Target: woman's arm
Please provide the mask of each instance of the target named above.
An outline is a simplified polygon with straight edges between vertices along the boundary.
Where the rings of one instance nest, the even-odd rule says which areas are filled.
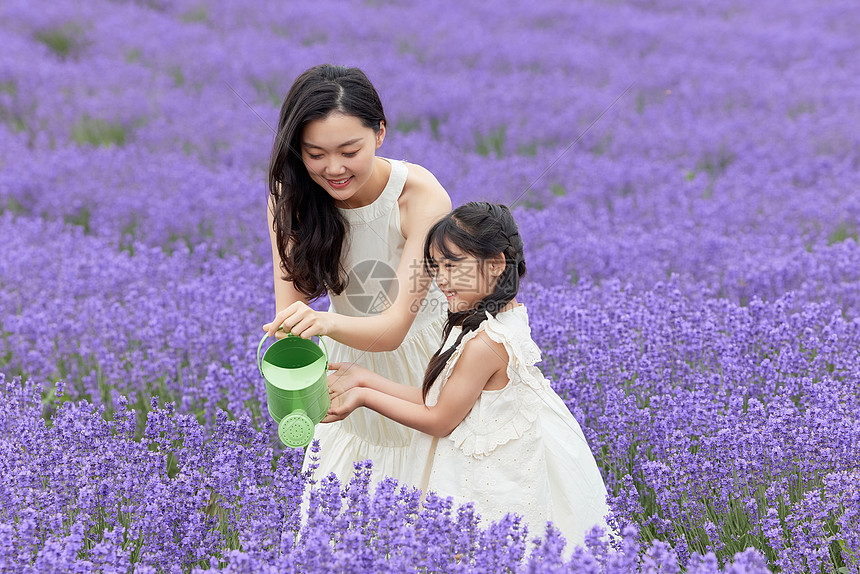
[[[405,197],[401,220],[401,226],[405,239],[402,255],[396,271],[398,289],[389,308],[377,315],[366,317],[356,317],[311,310],[306,303],[295,302],[280,311],[273,322],[267,325],[271,334],[282,324],[289,326],[292,333],[307,338],[317,335],[325,335],[353,348],[376,352],[393,350],[399,347],[409,330],[433,280],[423,271],[423,244],[427,233],[432,225],[451,210],[451,201],[445,190],[426,169],[410,164],[407,184],[409,191],[404,190]]]
[[[468,415],[488,381],[499,371],[506,372],[507,354],[502,344],[493,342],[485,333],[481,333],[465,344],[461,355],[441,392],[436,405],[430,406],[405,400],[374,388],[356,387],[339,396],[332,404],[323,423],[341,420],[358,407],[364,406],[406,426],[437,437],[447,436]]]

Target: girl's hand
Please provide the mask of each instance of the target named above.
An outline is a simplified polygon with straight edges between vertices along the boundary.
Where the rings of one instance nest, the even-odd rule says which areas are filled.
[[[352,388],[333,398],[329,409],[325,418],[322,419],[322,423],[336,422],[345,418],[356,409],[363,406],[363,401],[362,388]]]
[[[329,393],[332,400],[342,394],[353,388],[362,386],[363,383],[367,381],[369,375],[373,375],[371,371],[354,363],[330,363],[328,368],[332,371],[328,374],[327,378]]]
[[[315,336],[329,335],[333,327],[335,314],[311,309],[308,305],[301,301],[297,301],[287,307],[276,315],[272,322],[266,324],[262,327],[271,336],[276,335],[279,339],[285,337],[288,332],[306,339]],[[278,330],[284,325],[283,331]]]

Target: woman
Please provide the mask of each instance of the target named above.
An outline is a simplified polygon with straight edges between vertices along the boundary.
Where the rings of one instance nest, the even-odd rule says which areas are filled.
[[[386,134],[386,121],[379,95],[364,73],[355,68],[320,64],[304,72],[295,81],[283,103],[269,167],[269,225],[272,247],[277,315],[263,327],[272,336],[281,328],[301,337],[324,336],[332,362],[353,362],[395,380],[420,387],[426,364],[438,346],[447,309],[445,298],[423,268],[423,240],[432,224],[451,210],[450,197],[432,174],[421,166],[376,156]],[[377,480],[386,475],[402,480],[412,430],[364,408],[347,420],[315,428],[321,447],[318,477],[334,472],[342,482],[351,478],[354,461],[372,459]],[[328,311],[314,311],[308,303],[327,292],[332,302]]]

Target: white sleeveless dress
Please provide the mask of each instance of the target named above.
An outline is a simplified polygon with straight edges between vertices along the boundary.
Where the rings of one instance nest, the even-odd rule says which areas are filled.
[[[388,305],[389,295],[396,292],[395,271],[402,255],[405,239],[402,234],[398,201],[407,178],[407,166],[403,161],[387,160],[391,165],[391,175],[382,193],[372,204],[352,209],[339,209],[350,224],[342,260],[350,282],[342,294],[330,296],[330,311],[349,316],[368,316],[378,314]],[[321,447],[319,467],[315,474],[318,480],[333,471],[344,485],[353,475],[353,462],[369,459],[373,461],[373,483],[388,475],[402,481],[407,463],[407,452],[414,431],[366,408],[359,408],[343,421],[315,425],[315,438],[319,439]],[[420,387],[430,358],[440,346],[443,322],[447,316],[447,301],[434,281],[401,346],[391,352],[367,352],[355,349],[324,336],[331,362],[354,362],[395,382]]]
[[[428,394],[427,405],[434,405],[453,370],[465,344],[483,331],[494,341],[503,344],[509,356],[507,371],[509,382],[503,389],[483,392],[465,419],[447,437],[439,438],[416,432],[410,454],[413,472],[406,480],[424,491],[452,497],[456,505],[473,502],[485,525],[510,513],[522,514],[532,535],[543,536],[547,521],[552,521],[567,539],[567,551],[584,542],[585,534],[596,524],[608,530],[604,516],[608,514],[605,484],[579,424],[535,364],[541,360],[541,352],[532,339],[526,308],[522,305],[486,318],[479,328],[465,336]],[[453,344],[462,329],[455,326],[445,344],[446,348]]]

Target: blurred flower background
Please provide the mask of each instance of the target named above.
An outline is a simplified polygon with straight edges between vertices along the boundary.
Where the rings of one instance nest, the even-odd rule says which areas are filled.
[[[860,74],[860,7],[852,0],[714,0],[501,0],[497,2],[144,0],[34,3],[4,0],[0,6],[0,375],[5,392],[0,405],[0,570],[49,572],[342,571],[860,572]],[[322,61],[362,67],[381,93],[390,128],[380,155],[421,163],[435,174],[457,203],[485,199],[513,205],[525,243],[529,271],[523,289],[546,374],[582,424],[610,491],[616,536],[611,547],[595,535],[584,548],[565,549],[556,531],[526,532],[514,516],[493,525],[437,496],[420,507],[416,491],[389,480],[372,489],[363,463],[348,486],[300,472],[302,452],[282,449],[263,404],[265,394],[253,357],[261,326],[274,312],[266,218],[266,164],[281,101],[296,74]]]

